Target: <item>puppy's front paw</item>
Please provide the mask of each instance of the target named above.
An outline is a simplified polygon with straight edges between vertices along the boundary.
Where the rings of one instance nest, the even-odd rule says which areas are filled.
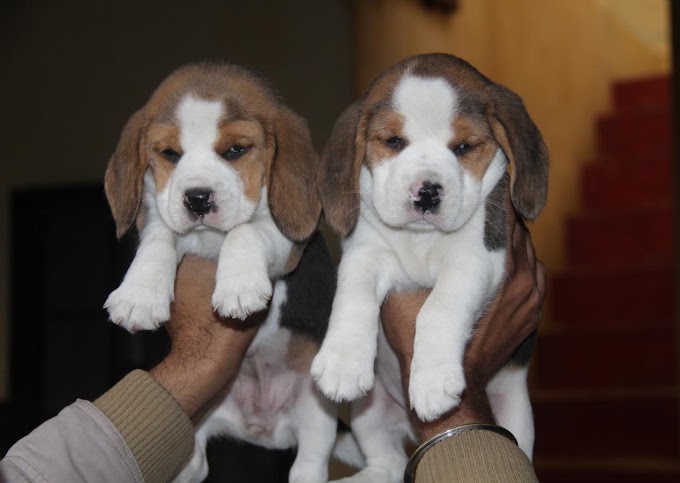
[[[443,364],[435,366],[418,368],[412,368],[409,383],[409,394],[411,405],[420,419],[424,421],[432,421],[460,404],[461,396],[466,386],[462,367],[455,364]]]
[[[352,401],[364,395],[372,388],[374,381],[373,359],[371,348],[365,348],[349,343],[324,343],[312,363],[310,372],[319,388],[326,396],[335,401]]]
[[[142,330],[155,330],[170,318],[170,306],[173,296],[173,291],[158,286],[151,288],[147,286],[123,282],[121,286],[110,294],[104,305],[108,312],[111,321],[132,333]]]
[[[244,320],[251,314],[265,309],[272,296],[273,286],[266,274],[258,274],[254,271],[243,275],[233,274],[218,278],[212,298],[212,306],[223,316],[236,318]]]

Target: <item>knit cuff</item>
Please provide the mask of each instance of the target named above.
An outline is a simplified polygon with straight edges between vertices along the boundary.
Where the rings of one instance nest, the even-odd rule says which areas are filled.
[[[186,414],[170,394],[149,374],[141,370],[134,370],[93,403],[97,408],[108,417],[121,434],[135,458],[147,483],[166,482],[176,475],[189,459],[193,451],[194,439],[194,428]]]
[[[517,445],[517,441],[511,433],[500,426],[485,424],[471,424],[443,432],[420,446],[409,459],[404,478],[405,483],[426,483],[444,481],[479,481],[534,482],[538,481],[530,461]]]

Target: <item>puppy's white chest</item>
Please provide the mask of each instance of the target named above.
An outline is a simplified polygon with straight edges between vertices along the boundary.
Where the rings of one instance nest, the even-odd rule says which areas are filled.
[[[208,228],[203,229],[196,229],[177,237],[176,244],[176,248],[180,257],[186,254],[194,254],[206,258],[214,259],[218,258],[226,233]]]
[[[403,272],[404,278],[396,281],[403,288],[415,287],[430,288],[434,286],[443,264],[444,260],[442,255],[445,253],[431,234],[413,234],[402,237],[393,246],[394,253],[399,262],[399,266]]]
[[[419,288],[433,288],[441,274],[455,264],[459,257],[475,258],[479,257],[483,258],[487,253],[482,244],[478,243],[482,236],[480,225],[483,225],[483,211],[480,210],[464,228],[456,232],[450,233],[443,233],[438,231],[430,232],[396,231],[380,225],[371,224],[372,228],[379,232],[386,249],[391,253],[394,266],[391,272],[395,289],[404,290]]]

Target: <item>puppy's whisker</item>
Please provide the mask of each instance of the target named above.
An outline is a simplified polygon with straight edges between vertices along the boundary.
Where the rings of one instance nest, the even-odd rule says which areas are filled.
[[[347,211],[347,214],[350,214],[354,212],[359,210],[361,206],[360,204],[352,208]]]

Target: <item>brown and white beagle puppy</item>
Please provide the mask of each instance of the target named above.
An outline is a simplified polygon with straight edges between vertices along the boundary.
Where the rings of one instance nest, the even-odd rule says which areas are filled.
[[[345,111],[336,124],[321,160],[318,183],[326,220],[344,239],[336,293],[327,336],[311,367],[312,375],[323,392],[335,401],[361,399],[354,406],[352,428],[370,465],[354,481],[400,481],[405,460],[402,442],[410,432],[405,405],[397,360],[380,330],[379,308],[389,290],[433,289],[418,316],[409,384],[409,403],[422,420],[433,420],[457,405],[466,386],[463,369],[463,353],[474,326],[505,277],[506,250],[509,245],[506,210],[515,210],[522,219],[534,220],[547,200],[548,156],[541,136],[518,95],[486,78],[465,61],[447,54],[426,54],[406,59],[379,75],[366,94]],[[525,381],[529,350],[523,350],[487,387],[498,422],[513,431],[525,453],[531,456],[533,441],[533,419]]]
[[[298,456],[290,472],[290,482],[326,481],[328,459],[335,442],[337,422],[336,405],[323,397],[313,385],[308,368],[325,332],[335,284],[333,264],[320,237],[315,232],[322,207],[314,182],[319,161],[304,120],[283,104],[265,79],[245,68],[226,64],[197,64],[181,68],[164,80],[144,107],[134,114],[126,125],[106,171],[105,190],[121,237],[136,221],[141,236],[137,253],[120,287],[109,296],[105,304],[113,321],[130,331],[154,329],[169,318],[177,264],[186,253],[219,259],[212,304],[223,315],[242,319],[265,308],[271,299],[270,310],[248,351],[231,390],[198,426],[194,456],[177,481],[202,481],[208,473],[205,451],[207,440],[214,435],[228,435],[270,448],[298,447]],[[296,267],[306,243],[307,247],[295,272],[283,276]]]
[[[121,237],[136,220],[140,233],[140,246],[121,286],[110,295],[105,305],[113,321],[129,330],[156,328],[169,317],[169,305],[173,298],[175,266],[186,252],[220,259],[213,304],[222,315],[241,318],[265,308],[272,294],[271,278],[282,275],[290,267],[288,262],[295,243],[307,240],[316,228],[321,207],[315,188],[316,156],[305,121],[284,105],[264,79],[239,66],[202,64],[185,67],[173,73],[155,91],[146,105],[132,116],[124,128],[118,145],[107,167],[105,189]]]

